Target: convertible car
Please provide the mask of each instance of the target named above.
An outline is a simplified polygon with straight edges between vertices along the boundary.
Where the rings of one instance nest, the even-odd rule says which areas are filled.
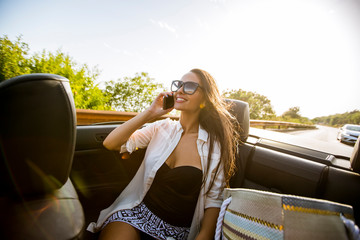
[[[101,142],[118,124],[76,126],[76,113],[68,79],[57,75],[47,74],[30,74],[8,79],[0,84],[0,100],[1,104],[0,125],[1,130],[0,141],[1,146],[0,173],[1,186],[0,203],[1,239],[97,239],[97,234],[88,233],[85,229],[89,222],[96,221],[100,210],[110,205],[132,178],[141,162],[146,149],[140,149],[130,155],[106,150]],[[328,200],[353,206],[355,222],[358,226],[360,222],[360,174],[359,140],[356,144],[352,156],[348,158],[263,137],[259,135],[249,134],[249,109],[247,103],[235,100],[229,100],[233,103],[232,112],[242,126],[241,136],[244,143],[239,147],[237,162],[238,171],[231,181],[231,187],[263,190],[271,192],[288,194]]]

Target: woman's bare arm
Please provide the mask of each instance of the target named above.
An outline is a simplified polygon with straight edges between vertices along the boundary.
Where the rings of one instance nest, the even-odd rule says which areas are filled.
[[[110,133],[106,138],[103,143],[104,147],[110,150],[115,150],[119,151],[121,147],[129,138],[136,130],[146,123],[171,111],[173,108],[165,110],[162,109],[163,99],[164,95],[172,95],[172,92],[165,92],[159,94],[150,107],[143,112],[140,113],[133,118],[127,121],[119,126]]]
[[[196,236],[196,240],[210,240],[214,239],[215,232],[216,228],[216,224],[220,209],[221,208],[207,208],[206,210],[205,208],[204,216],[202,222],[200,231],[197,237]]]

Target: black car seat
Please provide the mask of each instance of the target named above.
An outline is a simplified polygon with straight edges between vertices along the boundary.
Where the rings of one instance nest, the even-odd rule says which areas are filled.
[[[249,153],[250,155],[251,148],[245,145],[246,140],[247,140],[249,135],[250,119],[249,106],[246,102],[238,100],[230,99],[225,100],[231,104],[230,112],[237,120],[240,126],[240,137],[243,144],[239,145],[238,152],[236,158],[236,171],[235,175],[231,178],[230,183],[230,187],[241,187],[244,180],[246,164]]]
[[[49,74],[29,74],[6,80],[0,83],[0,143],[1,147],[0,164],[0,213],[1,239],[79,239],[84,229],[84,214],[76,192],[69,178],[75,146],[76,134],[76,113],[73,99],[68,79],[57,75]]]
[[[249,106],[246,102],[238,100],[232,99],[226,99],[226,102],[231,103],[230,112],[237,120],[239,124],[241,129],[240,132],[240,137],[242,142],[245,142],[247,139],[249,134],[250,120]]]

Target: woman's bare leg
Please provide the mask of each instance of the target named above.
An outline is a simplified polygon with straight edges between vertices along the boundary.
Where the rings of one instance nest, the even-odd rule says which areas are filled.
[[[106,226],[101,232],[99,238],[99,240],[119,240],[117,239],[126,240],[140,240],[140,234],[139,230],[128,224],[123,222],[119,222],[115,221],[108,224]]]

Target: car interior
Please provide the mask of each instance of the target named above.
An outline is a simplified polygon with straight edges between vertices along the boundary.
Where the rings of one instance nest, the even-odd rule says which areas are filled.
[[[95,239],[99,236],[86,231],[87,224],[96,221],[100,211],[110,205],[131,180],[140,165],[146,149],[140,149],[131,154],[109,151],[103,147],[102,142],[111,131],[119,125],[115,124],[76,126],[76,113],[69,82],[66,78],[51,74],[30,74],[7,80],[0,84],[1,114],[0,120],[1,134],[0,142],[2,154],[0,164],[1,191],[0,200],[3,239],[51,239],[50,236],[60,239]],[[231,181],[231,188],[248,188],[328,200],[353,206],[356,225],[360,224],[360,172],[359,139],[355,145],[353,155],[349,159],[314,150],[267,139],[249,134],[249,107],[247,103],[236,100],[226,100],[232,103],[231,113],[236,117],[242,127],[241,136],[243,143],[239,148],[237,159],[237,171]],[[340,161],[350,161],[351,168],[344,167]]]

